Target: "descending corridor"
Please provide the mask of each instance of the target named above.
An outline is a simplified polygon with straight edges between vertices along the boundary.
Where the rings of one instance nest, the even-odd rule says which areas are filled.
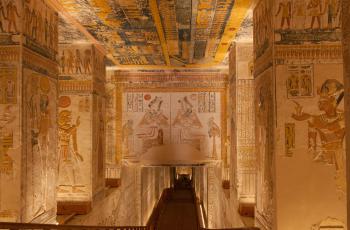
[[[157,229],[162,230],[192,230],[198,228],[197,216],[195,202],[191,188],[190,180],[185,177],[181,177],[177,182],[175,186],[175,189],[171,191],[164,206],[160,212],[160,216],[157,225]]]
[[[86,230],[350,230],[350,134],[350,0],[0,0],[0,229]]]

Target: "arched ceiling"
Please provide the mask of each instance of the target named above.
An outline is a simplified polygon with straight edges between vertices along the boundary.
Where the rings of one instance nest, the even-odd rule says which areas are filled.
[[[251,4],[251,0],[59,0],[63,10],[67,13],[99,42],[104,46],[109,58],[117,66],[152,66],[177,67],[181,66],[190,67],[204,66],[209,67],[222,63],[233,40]],[[61,21],[62,32],[61,41],[70,42],[73,38],[82,39],[83,35],[73,31],[68,24]]]

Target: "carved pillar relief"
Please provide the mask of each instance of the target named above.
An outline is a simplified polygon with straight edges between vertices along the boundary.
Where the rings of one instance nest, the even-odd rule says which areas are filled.
[[[104,165],[106,120],[105,115],[105,83],[104,56],[92,45],[79,45],[71,44],[69,45],[60,45],[59,59],[60,61],[60,80],[58,125],[59,139],[58,145],[59,153],[59,166],[58,175],[59,181],[57,189],[58,209],[58,213],[71,213],[76,212],[87,213],[91,208],[91,203],[94,195],[100,192],[104,187],[105,169]]]
[[[56,62],[58,27],[58,14],[44,2],[34,4],[27,1],[13,0],[0,3],[0,119],[0,221],[20,222],[54,222],[56,211],[55,186],[56,182],[57,154],[56,149],[49,146],[56,146],[56,106],[58,66]],[[29,15],[38,15],[37,20],[29,22]],[[41,34],[33,36],[36,30]]]
[[[231,158],[234,162],[233,166],[233,170],[235,177],[234,185],[237,190],[237,195],[240,205],[240,210],[247,209],[243,206],[249,205],[253,206],[255,202],[255,176],[256,172],[255,161],[256,159],[255,154],[254,107],[254,91],[253,68],[253,43],[248,43],[236,42],[231,51],[230,62],[236,62],[230,64],[230,68],[231,78],[230,82],[232,106],[231,121],[232,148],[234,156]]]
[[[346,223],[345,191],[345,154],[344,143],[345,133],[344,98],[343,67],[341,39],[341,8],[340,1],[318,1],[260,0],[254,11],[255,57],[254,72],[255,78],[256,118],[256,136],[258,164],[257,218],[264,227],[280,229],[320,229],[329,220],[336,220],[340,223]],[[264,116],[261,109],[272,102],[269,110],[271,115],[264,127],[260,124]],[[265,149],[265,153],[272,153],[264,156],[261,143],[265,139],[265,143],[270,143],[271,149]],[[315,205],[323,205],[329,208],[314,211]],[[264,26],[272,15],[272,26]],[[263,77],[270,84],[264,88]],[[274,133],[276,138],[272,140],[268,132]],[[298,220],[293,222],[289,219],[291,215]],[[265,217],[271,217],[271,222],[267,222]],[[271,5],[272,2],[274,7],[262,7]],[[259,20],[265,16],[265,20]]]

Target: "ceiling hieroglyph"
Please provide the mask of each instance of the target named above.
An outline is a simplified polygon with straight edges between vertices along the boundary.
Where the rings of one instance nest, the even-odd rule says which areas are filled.
[[[66,11],[71,15],[104,46],[111,59],[118,65],[144,66],[148,65],[167,66],[208,66],[220,64],[223,60],[233,39],[251,4],[251,0],[58,0]]]

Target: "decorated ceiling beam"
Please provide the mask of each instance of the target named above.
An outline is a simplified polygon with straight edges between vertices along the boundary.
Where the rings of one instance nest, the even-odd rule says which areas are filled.
[[[190,48],[189,59],[189,63],[193,63],[194,54],[195,38],[196,25],[197,11],[198,0],[192,0],[192,11],[191,28],[191,35]]]
[[[106,54],[106,51],[100,43],[95,37],[91,35],[91,33],[87,31],[87,29],[69,13],[67,11],[62,5],[61,3],[56,0],[46,0],[45,2],[58,12],[59,12],[60,16],[64,18],[65,20],[69,22],[85,36],[88,38],[91,43],[93,43],[98,50],[103,53]]]
[[[159,12],[158,6],[157,4],[157,0],[150,0],[149,2],[151,11],[152,13],[153,19],[155,23],[158,34],[160,41],[162,49],[166,64],[169,66],[170,64],[169,53],[168,48],[167,41],[164,34],[164,30],[162,24],[161,18]]]
[[[231,43],[234,39],[246,15],[249,8],[250,8],[253,1],[251,0],[236,0],[227,23],[223,34],[222,35],[221,40],[217,49],[214,61],[215,63],[219,63],[222,62],[225,57],[227,53]]]

